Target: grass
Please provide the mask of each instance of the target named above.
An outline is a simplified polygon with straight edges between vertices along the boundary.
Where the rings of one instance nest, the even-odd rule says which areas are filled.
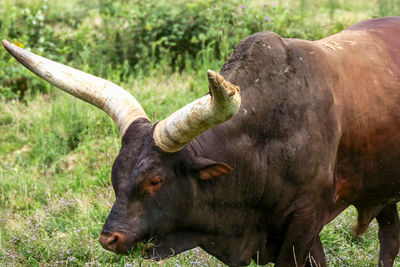
[[[103,250],[97,240],[100,231],[114,200],[110,177],[111,166],[120,146],[120,135],[112,120],[101,111],[45,84],[19,66],[0,48],[0,81],[4,94],[9,92],[11,97],[3,97],[0,104],[0,266],[93,266],[97,265],[118,266],[224,266],[221,262],[197,248],[158,263],[142,259],[135,254],[131,256],[120,256]],[[18,20],[22,13],[21,8],[40,9],[47,3],[51,11],[47,14],[55,20],[54,33],[45,25],[38,31],[46,34],[44,40],[31,48],[39,54],[41,45],[49,52],[50,57],[92,73],[99,74],[125,87],[137,98],[153,121],[160,120],[180,107],[207,92],[206,69],[218,70],[233,48],[232,43],[252,33],[250,24],[257,17],[260,24],[253,29],[271,29],[287,37],[300,37],[316,39],[332,34],[362,19],[399,12],[397,2],[385,0],[375,1],[310,1],[279,1],[269,14],[275,22],[265,25],[264,2],[272,6],[272,1],[245,1],[233,9],[241,16],[235,22],[250,23],[231,38],[226,31],[216,34],[222,52],[215,58],[215,42],[202,47],[194,59],[187,58],[189,63],[179,71],[168,63],[170,59],[166,57],[151,62],[151,68],[144,71],[126,64],[106,64],[107,54],[102,58],[95,50],[100,47],[95,43],[88,44],[85,35],[96,16],[100,16],[105,21],[112,21],[112,9],[118,15],[129,1],[115,1],[111,9],[106,9],[110,1],[94,1],[84,5],[82,1],[12,1],[0,0],[1,38],[16,39],[10,32],[10,19]],[[329,266],[376,266],[379,250],[376,221],[372,223],[368,231],[360,238],[353,237],[350,230],[356,221],[355,209],[348,209],[326,227],[321,234]],[[27,82],[15,85],[19,88],[25,84],[26,90],[20,99],[10,93],[11,87],[3,82],[22,76],[26,77]],[[62,10],[69,10],[64,16],[72,15],[66,23],[58,16]],[[70,43],[70,46],[52,47],[56,41]],[[172,9],[172,0],[159,1]],[[229,18],[220,18],[220,25],[227,25]],[[28,42],[33,37],[23,36],[22,41]],[[245,10],[240,10],[240,5],[245,5]],[[14,76],[6,77],[11,71]],[[395,266],[400,266],[398,258]],[[81,44],[83,49],[76,50]],[[80,18],[86,14],[86,19]]]
[[[174,266],[178,264],[185,266],[191,265],[200,266],[204,264],[214,266],[222,263],[200,250],[195,249],[159,263],[149,262],[139,258],[114,255],[103,250],[97,241],[98,235],[112,205],[114,197],[110,182],[110,168],[119,148],[119,134],[113,122],[104,114],[93,107],[56,90],[49,95],[38,95],[25,104],[18,102],[2,103],[0,110],[1,149],[0,160],[3,164],[0,170],[1,198],[0,228],[1,238],[0,259],[5,264],[29,265],[33,264],[70,265],[99,264],[121,266],[128,266],[137,264]],[[355,210],[349,209],[324,229],[322,237],[330,266],[371,266],[376,264],[378,252],[377,227],[375,221],[363,237],[353,238],[350,230],[356,219]],[[203,84],[203,79],[183,73],[170,76],[159,74],[156,78],[150,77],[137,81],[132,81],[132,88],[155,121],[185,103],[186,98],[193,99],[206,90],[205,85],[194,88],[192,84]],[[181,96],[169,102],[168,97],[174,95]],[[166,102],[171,103],[171,107],[161,107]],[[79,136],[78,140],[72,137]]]

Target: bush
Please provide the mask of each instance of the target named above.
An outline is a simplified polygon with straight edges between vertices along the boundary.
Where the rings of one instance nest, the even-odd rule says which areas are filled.
[[[211,66],[221,66],[241,39],[253,33],[266,30],[271,30],[285,37],[318,39],[341,30],[360,19],[344,17],[335,17],[335,12],[345,9],[353,9],[360,6],[357,1],[353,4],[337,0],[320,1],[317,5],[308,0],[301,0],[289,3],[265,1],[265,4],[257,1],[223,0],[201,0],[197,1],[171,0],[128,1],[98,0],[94,1],[76,0],[44,0],[16,1],[4,0],[4,5],[0,7],[0,34],[5,38],[17,42],[29,50],[65,64],[71,65],[100,76],[107,78],[113,73],[119,73],[118,80],[125,81],[132,75],[142,75],[158,69],[168,73],[176,71],[203,70]],[[0,99],[22,98],[27,93],[46,92],[49,86],[35,78],[20,66],[10,62],[10,55],[0,48]],[[398,0],[379,0],[378,4],[371,4],[376,9],[370,15],[375,16],[395,13]],[[320,14],[322,8],[325,12]]]

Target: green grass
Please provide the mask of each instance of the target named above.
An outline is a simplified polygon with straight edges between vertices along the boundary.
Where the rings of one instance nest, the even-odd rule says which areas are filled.
[[[121,266],[143,262],[145,266],[157,264],[137,258],[115,255],[102,249],[97,240],[99,234],[114,200],[114,196],[110,182],[110,168],[119,148],[119,134],[113,122],[102,112],[55,89],[50,95],[38,95],[25,104],[17,102],[2,103],[0,110],[0,119],[1,143],[0,160],[3,164],[0,170],[1,198],[0,228],[1,238],[0,259],[6,264],[17,263],[22,265],[47,263],[64,265],[102,264]],[[375,221],[363,237],[353,239],[350,230],[356,219],[355,210],[349,210],[325,228],[322,237],[330,266],[373,266],[377,261],[378,250],[377,235],[377,227]],[[183,73],[170,76],[159,74],[157,78],[149,77],[131,83],[131,92],[136,94],[154,120],[160,119],[163,115],[172,112],[177,107],[205,92],[207,88],[204,83],[205,77],[197,77]],[[173,266],[177,263],[183,266],[188,266],[190,262],[201,262],[208,265],[218,265],[219,261],[198,250],[193,250],[158,264]],[[191,83],[203,85],[195,89]],[[173,95],[178,96],[174,101],[168,99]],[[75,136],[80,136],[76,141],[69,141]]]
[[[110,177],[111,166],[120,146],[119,131],[110,118],[101,111],[46,84],[20,66],[0,47],[0,171],[0,266],[20,265],[41,266],[93,266],[98,264],[110,266],[190,266],[217,266],[221,263],[201,250],[195,249],[157,263],[134,256],[119,256],[102,249],[97,240],[99,234],[114,200]],[[271,1],[221,1],[213,10],[212,15],[219,14],[206,33],[199,31],[194,36],[205,40],[192,55],[187,54],[173,61],[163,49],[180,52],[162,42],[158,55],[149,53],[146,69],[140,64],[135,65],[123,58],[111,60],[115,53],[128,54],[129,36],[117,37],[116,31],[133,33],[129,23],[124,29],[124,19],[133,12],[139,12],[139,1],[132,4],[132,11],[126,11],[130,1],[42,1],[38,0],[24,1],[0,0],[0,38],[18,40],[33,51],[109,79],[128,89],[139,101],[153,121],[160,120],[180,107],[206,93],[208,89],[205,70],[210,69],[218,70],[235,45],[244,37],[258,30],[273,30],[286,37],[297,37],[316,39],[332,34],[360,20],[399,12],[399,2],[386,0],[374,1],[310,1],[279,1],[275,7]],[[325,228],[321,235],[326,251],[329,266],[376,266],[379,249],[376,221],[361,238],[354,238],[350,230],[356,221],[355,209],[348,209]],[[177,5],[184,4],[207,17],[206,10],[217,2],[203,1],[197,6],[191,1],[157,0],[157,8],[152,21],[170,16]],[[38,10],[48,10],[42,24],[38,20],[33,27],[33,19],[38,17]],[[90,32],[99,17],[103,27],[94,27],[99,36],[95,38]],[[150,41],[142,46],[150,46],[156,41],[154,36],[150,36]],[[235,33],[226,28],[235,22]],[[265,16],[270,16],[274,22],[266,22]],[[160,26],[152,25],[161,31],[165,29]],[[264,2],[269,6],[266,11],[263,6]],[[134,38],[146,38],[144,34]],[[177,26],[183,21],[175,20]],[[174,34],[179,37],[179,29]],[[150,12],[145,8],[141,12]],[[119,42],[122,47],[116,47]]]

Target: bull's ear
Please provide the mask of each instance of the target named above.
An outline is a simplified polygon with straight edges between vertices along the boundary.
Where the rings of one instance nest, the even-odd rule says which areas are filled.
[[[228,174],[233,170],[233,168],[226,164],[221,162],[216,162],[206,158],[196,157],[196,158],[191,167],[201,180],[209,180],[215,177]]]
[[[199,178],[203,180],[208,180],[218,176],[229,174],[233,169],[233,168],[228,165],[224,163],[221,163],[217,162],[213,164],[211,164],[209,165],[199,171]]]

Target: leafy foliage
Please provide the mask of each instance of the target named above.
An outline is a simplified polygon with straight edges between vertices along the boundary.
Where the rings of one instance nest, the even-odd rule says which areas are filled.
[[[304,38],[314,40],[339,31],[357,21],[358,17],[342,17],[342,11],[357,5],[346,3],[340,0],[326,0],[315,6],[311,0],[304,0],[289,4],[284,2],[228,0],[172,1],[168,0],[156,1],[122,1],[100,0],[92,1],[76,0],[62,1],[34,0],[26,1],[2,0],[5,4],[0,7],[0,35],[27,49],[46,56],[59,62],[89,70],[96,75],[107,77],[111,69],[119,72],[119,80],[126,81],[129,76],[147,75],[154,70],[161,70],[165,73],[177,71],[203,70],[207,66],[221,66],[238,43],[247,36],[260,31],[271,30],[285,37]],[[27,94],[39,92],[48,92],[49,86],[24,70],[22,66],[11,64],[10,57],[4,50],[0,49],[0,94],[0,99],[22,98]],[[396,0],[380,0],[379,5],[367,6],[372,16],[395,12]],[[319,8],[325,8],[328,12],[320,15]],[[314,15],[318,18],[310,20]]]

